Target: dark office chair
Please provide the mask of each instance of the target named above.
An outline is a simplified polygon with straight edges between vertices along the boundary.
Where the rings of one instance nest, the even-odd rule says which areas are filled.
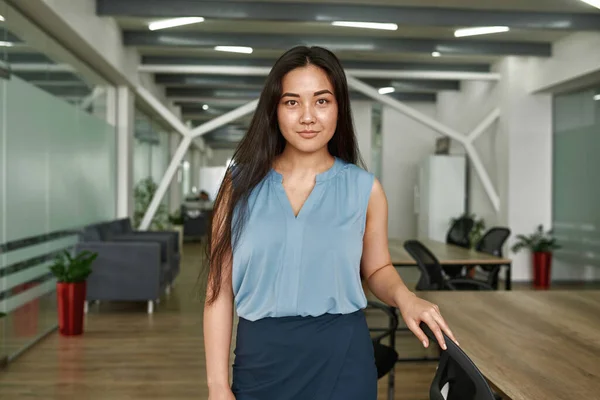
[[[493,227],[485,233],[476,246],[476,251],[487,253],[498,257],[502,257],[502,249],[511,232],[507,227]],[[485,282],[487,283],[495,289],[498,289],[498,277],[501,266],[499,265],[480,265],[480,267],[486,274]]]
[[[422,291],[427,290],[493,290],[493,288],[487,283],[471,279],[461,278],[447,279],[438,260],[427,247],[417,240],[409,240],[404,242],[404,247],[411,257],[416,261],[421,273],[420,278],[415,289]]]
[[[470,240],[469,235],[475,223],[473,219],[469,217],[459,217],[452,225],[447,234],[446,243],[468,249],[470,248]],[[443,267],[443,272],[454,279],[462,274],[462,268],[452,267]]]
[[[372,340],[374,351],[375,362],[377,370],[377,375],[379,379],[389,374],[388,391],[388,400],[394,400],[394,368],[398,360],[399,356],[395,349],[395,336],[398,325],[398,316],[393,308],[381,303],[369,301],[367,307],[373,309],[382,310],[388,317],[389,323],[386,328],[372,327],[368,328],[373,332],[381,332],[372,336]],[[389,346],[381,343],[381,342],[386,337],[390,338]]]
[[[441,355],[437,371],[430,387],[430,400],[496,400],[500,397],[496,397],[486,380],[477,367],[461,348],[454,343],[447,335],[443,334],[447,349]],[[431,330],[425,323],[421,323],[420,327],[425,333],[431,341],[437,343],[437,339]],[[446,396],[442,393],[446,384],[448,384],[448,391]]]

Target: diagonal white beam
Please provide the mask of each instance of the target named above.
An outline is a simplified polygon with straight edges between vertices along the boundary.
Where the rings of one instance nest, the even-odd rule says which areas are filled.
[[[142,86],[137,86],[136,89],[137,94],[149,105],[163,118],[179,133],[184,136],[188,133],[188,129],[182,121],[176,116],[161,102],[150,92]]]
[[[183,139],[176,151],[164,175],[159,184],[156,192],[143,218],[139,228],[141,230],[147,230],[162,200],[166,193],[171,182],[193,139],[234,121],[239,118],[254,111],[259,101],[255,100],[218,117],[191,130],[182,124],[184,129]]]
[[[464,135],[452,129],[432,118],[416,110],[389,96],[383,95],[378,92],[378,90],[353,77],[348,75],[347,80],[350,87],[374,99],[395,109],[419,122],[424,124],[444,135],[463,143],[464,141]]]
[[[193,137],[197,137],[223,126],[253,112],[256,108],[258,104],[259,99],[257,99],[213,119],[195,128],[190,131],[190,135]]]
[[[472,143],[487,129],[499,118],[501,113],[499,108],[496,108],[469,134],[467,138],[468,142]]]
[[[370,97],[399,111],[413,119],[427,126],[444,135],[456,140],[463,145],[483,185],[490,200],[496,211],[500,210],[500,200],[488,174],[473,146],[466,136],[458,132],[428,116],[414,109],[391,97],[380,94],[378,90],[364,83],[352,76],[348,74],[347,79],[349,86],[356,90],[361,92]],[[480,124],[478,128],[484,125]]]
[[[447,71],[414,71],[392,70],[368,69],[347,69],[346,74],[359,78],[405,79],[451,80],[490,80],[495,81],[500,80],[501,75],[497,73],[487,72]],[[246,76],[267,76],[272,68],[266,67],[240,66],[200,65],[159,65],[147,64],[139,66],[139,72],[157,73],[184,74],[202,74],[223,75]]]
[[[92,104],[97,98],[105,93],[105,89],[103,87],[97,86],[93,88],[93,90],[88,96],[84,98],[80,104],[80,108],[84,110],[91,106]]]

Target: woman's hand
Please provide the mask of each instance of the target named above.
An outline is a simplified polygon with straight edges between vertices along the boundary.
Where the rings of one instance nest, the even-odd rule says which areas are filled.
[[[231,390],[228,386],[222,386],[224,387],[213,388],[209,389],[209,393],[208,400],[235,400],[235,396]]]
[[[426,349],[429,345],[429,340],[427,336],[419,326],[421,322],[426,323],[434,334],[441,348],[445,350],[447,349],[442,333],[443,332],[458,345],[458,343],[441,314],[438,306],[427,301],[419,298],[413,293],[408,296],[404,296],[396,302],[396,303],[407,326],[423,344]]]

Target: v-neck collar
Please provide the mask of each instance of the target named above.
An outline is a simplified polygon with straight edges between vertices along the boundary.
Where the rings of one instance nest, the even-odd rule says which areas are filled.
[[[292,220],[296,221],[303,220],[313,206],[321,197],[323,190],[321,183],[330,179],[336,175],[343,163],[339,158],[334,157],[334,163],[330,168],[323,172],[316,175],[315,180],[315,185],[299,210],[297,215],[295,215],[294,210],[283,185],[283,175],[271,168],[271,177],[276,184],[276,192],[283,207],[287,210],[286,213]]]

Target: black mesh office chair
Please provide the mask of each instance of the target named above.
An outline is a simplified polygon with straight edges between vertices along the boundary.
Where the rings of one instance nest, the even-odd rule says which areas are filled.
[[[477,251],[487,253],[499,257],[503,257],[502,250],[504,244],[510,235],[511,233],[510,229],[503,227],[493,227],[487,231],[477,244],[476,249]],[[498,277],[501,266],[499,265],[480,265],[480,268],[486,273],[485,282],[487,283],[495,289],[498,289]]]
[[[470,248],[470,240],[469,235],[475,223],[473,219],[469,217],[459,217],[452,225],[447,234],[446,243],[466,248]],[[452,267],[443,267],[444,272],[449,276],[455,278],[462,274],[462,268]]]
[[[416,287],[417,290],[493,290],[493,288],[487,283],[471,279],[461,278],[447,279],[438,260],[427,247],[417,240],[409,240],[404,242],[404,247],[411,257],[416,261],[421,273],[421,275]]]
[[[389,322],[387,328],[372,327],[368,328],[373,332],[380,332],[371,336],[373,345],[378,378],[379,379],[389,374],[388,389],[388,400],[394,400],[394,368],[399,356],[395,349],[395,335],[398,325],[398,316],[393,308],[381,303],[369,301],[367,308],[380,310],[384,312],[388,317]],[[383,345],[380,341],[389,336],[389,345]]]
[[[448,349],[442,352],[437,370],[430,388],[430,400],[496,400],[500,397],[496,397],[486,380],[477,367],[461,348],[454,343],[447,335],[443,334]],[[437,339],[431,330],[425,323],[421,323],[420,327],[433,342],[437,343]],[[445,385],[448,385],[446,395],[443,394]]]

